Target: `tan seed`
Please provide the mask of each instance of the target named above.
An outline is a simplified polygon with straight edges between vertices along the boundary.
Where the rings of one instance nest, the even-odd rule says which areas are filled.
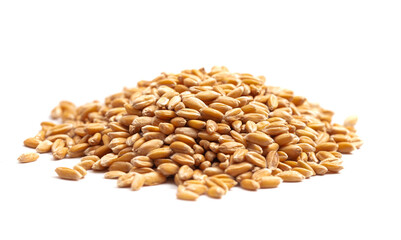
[[[227,185],[223,180],[221,177],[216,177],[212,176],[214,177],[205,178],[205,182],[207,186],[211,187],[214,186],[218,186],[222,188],[225,192],[226,193],[229,189]],[[221,175],[226,176],[222,178],[227,178],[226,175],[230,179],[228,175],[222,174],[217,174],[221,176]]]
[[[182,134],[193,138],[197,138],[198,135],[198,131],[195,129],[188,127],[179,127],[175,129],[175,134]]]
[[[316,175],[315,171],[314,170],[307,162],[308,161],[298,160],[296,163],[298,167],[304,168],[312,172],[312,175]],[[295,167],[297,166],[292,166]]]
[[[248,151],[247,149],[240,148],[238,149],[234,152],[232,156],[232,160],[237,163],[244,161],[245,157],[245,156]]]
[[[245,139],[249,142],[257,144],[261,146],[267,146],[272,143],[273,143],[273,139],[264,133],[258,132],[256,133],[250,133],[246,135]]]
[[[206,124],[204,121],[198,120],[189,120],[187,124],[188,126],[193,128],[196,129],[200,130],[204,128],[205,128]]]
[[[230,110],[229,110],[225,112],[225,114],[224,118],[227,122],[231,122],[240,120],[243,117],[244,113],[241,108],[235,108]],[[249,122],[251,122],[250,120]]]
[[[184,143],[179,141],[176,141],[171,144],[170,143],[170,148],[173,152],[178,153],[180,153],[192,155],[194,154],[194,150],[191,147]]]
[[[96,123],[90,123],[86,125],[85,128],[86,133],[91,134],[89,135],[94,135],[94,134],[102,132],[106,127],[104,124]]]
[[[175,129],[174,125],[170,123],[160,123],[159,126],[160,132],[164,134],[168,135],[173,133]]]
[[[343,169],[343,165],[342,167],[340,164],[329,162],[322,162],[321,165],[327,168],[329,172],[336,173],[337,173]]]
[[[77,164],[78,165],[85,169],[86,170],[87,170],[91,169],[93,165],[95,162],[92,160],[84,160]]]
[[[191,201],[195,201],[199,196],[198,194],[192,191],[186,189],[183,185],[179,185],[178,187],[176,196],[178,199]]]
[[[160,159],[169,157],[173,152],[171,148],[165,147],[161,148],[158,148],[151,151],[147,154],[147,158],[148,157],[151,159]]]
[[[200,110],[201,116],[205,119],[210,119],[216,121],[216,122],[220,122],[222,120],[224,115],[219,111],[209,107],[205,107],[201,109]]]
[[[156,114],[154,115],[160,119],[171,119],[175,117],[176,115],[176,113],[174,111],[170,110],[156,110],[154,113]]]
[[[279,162],[278,167],[280,169],[283,171],[288,171],[292,169],[292,168],[291,166],[286,164],[283,162]],[[286,161],[284,162],[289,162],[287,161]]]
[[[305,152],[314,152],[316,150],[315,147],[314,147],[311,145],[307,143],[298,143],[297,146],[301,147],[302,151]]]
[[[287,126],[284,126],[280,127],[268,127],[262,130],[264,133],[272,136],[275,136],[283,134],[288,133],[289,129]]]
[[[184,181],[187,180],[191,179],[193,175],[194,172],[193,169],[186,165],[182,165],[184,166],[181,166],[177,173],[179,178]]]
[[[304,178],[309,178],[313,175],[313,171],[311,171],[305,168],[297,167],[295,167],[290,170],[296,171],[300,173],[304,176],[306,177]]]
[[[307,162],[308,165],[313,169],[315,173],[319,175],[323,175],[327,173],[328,171],[328,170],[325,166],[318,164],[314,162]]]
[[[207,186],[206,186],[202,184],[186,184],[187,182],[188,181],[184,182],[186,189],[199,195],[201,195],[205,193],[206,193],[207,189],[208,189]]]
[[[79,172],[82,176],[83,178],[87,173],[86,169],[81,166],[78,164],[74,166],[73,169]]]
[[[251,179],[245,179],[240,182],[240,186],[244,189],[252,191],[255,191],[260,188],[260,184],[256,181]]]
[[[226,142],[224,143],[219,145],[219,151],[226,154],[232,154],[238,149],[244,148],[246,147],[242,144],[237,142]]]
[[[162,174],[160,172],[155,171],[148,173],[144,174],[145,180],[144,185],[147,186],[151,186],[161,184],[165,182],[166,182],[166,177]]]
[[[136,151],[139,155],[145,155],[149,153],[151,151],[155,149],[159,148],[163,145],[163,141],[159,139],[154,139],[149,141],[148,141],[142,144]]]
[[[247,123],[246,121],[245,128],[246,132],[251,133],[256,132],[257,130],[257,126],[254,122],[250,121],[248,121]]]
[[[344,126],[347,127],[354,127],[356,124],[358,120],[358,117],[356,116],[350,116],[346,118],[344,122]]]
[[[69,149],[69,153],[81,153],[89,147],[89,144],[87,143],[79,143],[73,146]]]
[[[131,159],[131,164],[136,167],[140,168],[147,167],[151,167],[153,166],[153,162],[149,157],[145,156],[137,156]]]
[[[101,165],[101,161],[99,160],[97,161],[93,164],[91,169],[97,171],[101,171],[107,168]]]
[[[168,176],[174,175],[178,172],[179,168],[176,163],[163,163],[158,166],[157,170],[163,174],[163,175]]]
[[[126,174],[125,172],[119,171],[109,171],[104,174],[104,178],[109,179],[116,179]]]
[[[284,182],[299,182],[306,178],[305,177],[305,176],[300,173],[296,171],[284,171],[282,172],[277,174],[276,176],[282,178]]]
[[[316,156],[320,161],[324,160],[328,158],[334,158],[335,156],[331,153],[327,151],[319,151],[316,155]]]
[[[101,159],[99,157],[95,155],[90,155],[92,156],[86,156],[81,158],[81,162],[88,160],[91,160],[95,162]]]
[[[64,134],[70,131],[73,127],[73,125],[71,124],[65,123],[67,124],[63,124],[57,125],[48,129],[46,133],[46,136],[49,136],[59,134]]]
[[[264,176],[258,181],[260,185],[261,188],[274,188],[276,187],[283,181],[282,178],[274,176]]]
[[[64,167],[59,167],[55,169],[55,171],[58,175],[60,178],[70,180],[77,180],[82,178],[83,177],[80,172],[77,171],[77,170]]]
[[[296,145],[289,145],[280,148],[280,151],[286,153],[288,157],[288,159],[294,160],[298,159],[296,158],[301,154],[302,150],[302,148],[300,146]]]
[[[207,191],[207,195],[212,198],[221,198],[225,193],[225,192],[221,187],[217,186],[214,186],[210,187]]]
[[[206,129],[207,133],[212,134],[217,131],[218,127],[217,123],[215,121],[211,120],[207,120],[206,125]]]
[[[145,180],[146,180],[144,176],[144,175],[137,173],[135,175],[134,173],[133,179],[131,185],[131,190],[136,191],[137,191],[145,184]]]
[[[40,140],[36,138],[32,138],[34,137],[30,138],[27,139],[23,142],[26,147],[35,148],[40,144]]]
[[[219,97],[220,96],[221,96],[220,94],[214,91],[204,91],[197,93],[195,96],[201,100],[207,102],[212,101]]]
[[[278,107],[278,100],[276,96],[277,95],[271,94],[268,99],[267,102],[267,104],[269,108],[269,110],[273,111],[274,110]]]
[[[225,171],[222,168],[218,167],[208,167],[204,169],[203,172],[205,174],[208,176],[214,176],[214,175],[223,173]]]
[[[112,163],[108,169],[110,171],[119,171],[126,172],[126,173],[130,171],[133,167],[131,163],[127,162],[115,162],[113,163]]]
[[[62,148],[65,147],[65,141],[62,139],[56,139],[53,143],[51,147],[51,150],[53,154]]]
[[[272,171],[270,169],[262,168],[262,169],[255,171],[252,175],[252,179],[259,182],[260,179],[266,176],[271,176]]]
[[[39,158],[39,154],[35,153],[24,153],[19,156],[18,161],[21,163],[26,163],[35,161]]]
[[[136,109],[142,109],[154,103],[155,103],[156,99],[153,95],[144,95],[137,98],[132,102],[132,106]]]
[[[185,118],[181,117],[176,117],[170,120],[171,125],[172,124],[176,127],[182,127],[186,125],[187,121]]]
[[[270,151],[267,155],[266,160],[266,164],[267,168],[271,169],[275,169],[277,168],[280,161],[279,160],[279,156],[277,152],[278,151]]]
[[[203,101],[198,98],[194,97],[187,97],[189,98],[184,98],[182,101],[188,109],[189,108],[194,109],[199,111],[200,110],[207,107],[207,106]]]
[[[316,146],[316,150],[317,152],[322,151],[336,151],[338,148],[338,144],[331,142],[324,142],[326,143],[321,143]]]
[[[225,169],[225,173],[233,177],[235,177],[243,173],[247,172],[252,169],[252,164],[251,164],[247,162],[241,162],[243,163],[233,164],[229,166]]]
[[[201,115],[199,111],[194,109],[189,108],[185,108],[180,110],[176,112],[176,115],[185,118],[189,120],[194,120],[199,119]]]
[[[338,144],[338,148],[337,150],[341,153],[348,154],[355,150],[356,148],[353,143],[345,142],[339,142]]]
[[[51,141],[47,140],[41,142],[37,145],[36,150],[39,153],[45,153],[50,151],[53,144]]]
[[[245,154],[245,159],[249,162],[259,167],[264,168],[266,167],[266,161],[265,157],[264,157],[260,154],[256,152],[249,152]]]
[[[118,156],[112,153],[111,153],[104,155],[100,160],[100,164],[104,167],[108,167],[117,160]]]
[[[336,143],[345,142],[350,142],[351,139],[350,136],[342,134],[333,134],[335,135],[331,135],[331,136]]]
[[[190,165],[190,166],[195,164],[195,161],[193,157],[187,154],[180,153],[176,153],[172,155],[171,158],[173,161],[181,165]]]
[[[121,188],[124,187],[130,187],[133,181],[135,173],[127,173],[125,174],[120,176],[117,181],[117,186]]]

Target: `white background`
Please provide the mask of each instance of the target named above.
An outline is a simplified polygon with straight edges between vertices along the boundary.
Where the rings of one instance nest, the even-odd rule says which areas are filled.
[[[0,239],[218,239],[291,239],[349,239],[353,238],[400,239],[401,206],[400,187],[400,88],[396,85],[401,79],[401,9],[399,1],[141,1],[14,1],[0,1],[0,50],[1,158]],[[366,144],[360,150],[344,158],[345,169],[340,174],[312,178],[298,184],[283,183],[279,188],[252,192],[235,188],[220,200],[200,197],[196,203],[175,200],[176,187],[172,185],[147,187],[138,192],[117,188],[115,181],[103,179],[103,175],[91,173],[78,182],[58,180],[54,171],[57,166],[73,166],[80,159],[52,160],[51,155],[42,155],[38,161],[30,164],[17,164],[17,158],[22,152],[32,151],[22,146],[22,141],[38,132],[40,122],[48,119],[50,110],[61,100],[70,100],[79,105],[96,99],[101,100],[126,86],[133,87],[138,80],[155,78],[160,72],[177,72],[183,69],[204,67],[208,69],[214,65],[226,65],[230,70],[267,76],[267,84],[289,88],[315,102],[336,112],[336,119],[339,123],[348,115],[355,114],[359,116],[358,131]]]

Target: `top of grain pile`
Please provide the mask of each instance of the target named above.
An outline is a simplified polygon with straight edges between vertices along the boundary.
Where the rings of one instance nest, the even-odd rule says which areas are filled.
[[[52,119],[61,119],[62,123],[42,122],[42,128],[36,136],[25,140],[24,144],[28,147],[35,148],[38,153],[52,152],[54,159],[82,157],[81,162],[72,168],[59,167],[55,171],[63,179],[77,180],[83,178],[88,170],[105,171],[105,178],[116,178],[118,187],[129,187],[133,190],[138,190],[143,186],[155,185],[165,182],[170,176],[178,186],[177,197],[186,200],[194,200],[204,193],[213,198],[220,198],[236,184],[247,190],[276,187],[283,181],[301,181],[317,174],[322,175],[328,172],[339,172],[342,168],[341,153],[349,153],[361,146],[362,142],[355,133],[356,116],[348,118],[343,125],[330,123],[334,112],[322,108],[318,105],[309,103],[305,97],[294,95],[293,91],[264,85],[265,77],[242,73],[230,73],[226,67],[213,67],[209,73],[202,69],[185,70],[178,74],[163,73],[151,81],[140,81],[137,88],[124,88],[122,92],[114,94],[106,98],[104,104],[95,101],[78,107],[67,101],[63,101],[51,111]],[[19,158],[21,162],[32,162],[38,158],[33,155],[24,155]]]

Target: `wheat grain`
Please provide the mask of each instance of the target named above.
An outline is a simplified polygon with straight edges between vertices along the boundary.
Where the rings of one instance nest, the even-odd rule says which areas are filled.
[[[22,163],[27,163],[35,161],[39,158],[39,154],[37,153],[24,153],[19,156],[18,161]]]

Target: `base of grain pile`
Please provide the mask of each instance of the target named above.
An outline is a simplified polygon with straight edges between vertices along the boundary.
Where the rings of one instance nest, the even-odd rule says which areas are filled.
[[[307,101],[305,97],[295,95],[291,90],[264,85],[265,77],[231,72],[225,67],[213,67],[209,73],[202,69],[185,70],[177,74],[164,73],[150,81],[140,81],[135,88],[127,88],[106,98],[104,103],[94,102],[77,107],[71,102],[63,101],[51,111],[51,117],[62,123],[42,122],[41,129],[37,135],[24,141],[25,146],[36,149],[36,153],[21,154],[19,162],[32,162],[38,159],[38,153],[52,152],[54,159],[73,158],[81,157],[81,162],[71,168],[61,167],[54,170],[61,179],[79,180],[85,177],[88,170],[103,171],[106,179],[117,179],[117,187],[127,187],[137,192],[142,187],[165,183],[171,177],[177,186],[177,198],[184,200],[195,200],[203,194],[213,198],[222,198],[234,185],[254,192],[261,188],[276,188],[283,182],[300,182],[311,177],[328,173],[336,173],[343,169],[341,157],[359,148],[363,144],[354,127],[357,119],[354,115],[346,119],[343,125],[331,123],[333,112]]]

